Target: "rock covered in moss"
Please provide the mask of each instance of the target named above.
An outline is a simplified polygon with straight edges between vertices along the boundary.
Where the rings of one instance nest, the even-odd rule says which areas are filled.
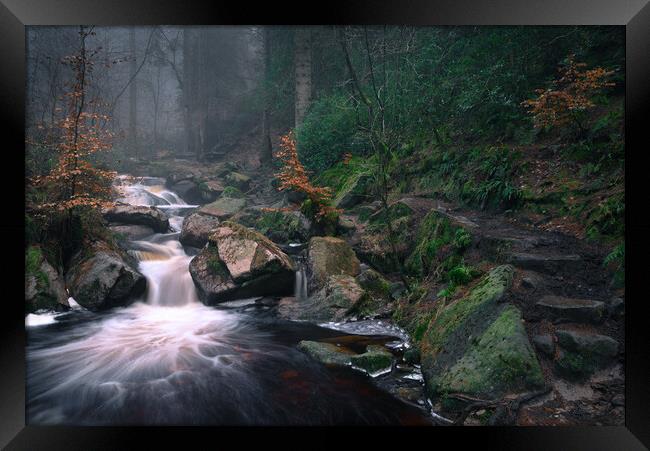
[[[220,220],[227,220],[245,207],[246,203],[246,199],[240,198],[221,197],[215,201],[200,208],[198,212],[202,214],[215,217]]]
[[[276,243],[287,244],[289,243],[302,242],[308,239],[311,226],[311,222],[299,211],[294,210],[288,211],[277,209],[271,210],[267,210],[257,207],[251,207],[244,210],[237,215],[237,220],[241,223],[253,228],[263,234]]]
[[[207,243],[210,233],[218,227],[220,223],[219,219],[214,216],[204,214],[199,212],[195,212],[186,217],[183,221],[182,228],[179,239],[183,245],[201,248]]]
[[[36,246],[28,248],[26,259],[25,284],[25,310],[30,313],[42,309],[54,310],[59,311],[69,309],[68,297],[62,275],[46,260],[42,253],[40,248]]]
[[[96,311],[118,306],[123,306],[132,303],[138,296],[142,295],[146,287],[146,280],[142,274],[135,269],[137,263],[125,254],[103,242],[97,241],[87,246],[74,257],[66,276],[66,283],[73,298],[82,306],[92,311]]]
[[[391,370],[392,366],[393,358],[392,354],[388,350],[382,346],[374,345],[369,345],[365,353],[353,356],[350,358],[350,362],[353,368],[361,369],[371,375],[376,375],[384,373]]]
[[[345,241],[341,239],[332,237],[313,237],[310,241],[308,249],[308,265],[311,276],[309,281],[310,291],[318,290],[323,287],[330,276],[335,275],[342,275],[357,276],[360,271],[360,263],[355,253]]]
[[[238,172],[233,171],[226,175],[224,179],[227,185],[233,186],[237,188],[242,191],[248,191],[250,188],[251,178],[245,175]]]
[[[449,392],[462,393],[477,397],[492,397],[531,390],[543,386],[544,382],[540,366],[524,329],[520,311],[513,305],[499,303],[511,285],[514,270],[510,265],[504,265],[493,269],[469,294],[448,306],[442,306],[429,324],[421,344],[422,368],[428,393],[433,397],[439,397]]]
[[[350,360],[354,353],[350,351],[330,343],[303,340],[298,344],[298,349],[309,355],[316,360],[327,365],[337,365],[346,366],[350,365]]]
[[[292,292],[295,275],[295,268],[291,259],[278,248],[275,244],[259,233],[234,222],[228,221],[219,225],[208,238],[208,245],[190,262],[190,273],[197,287],[200,299],[207,304],[248,297],[256,296],[288,294]]]

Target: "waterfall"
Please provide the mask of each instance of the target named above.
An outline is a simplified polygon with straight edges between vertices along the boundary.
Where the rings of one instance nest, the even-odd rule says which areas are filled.
[[[301,265],[297,272],[296,270],[294,291],[294,295],[298,301],[303,300],[307,298],[307,277],[304,269]]]
[[[148,281],[147,287],[146,302],[154,306],[180,306],[198,302],[196,290],[188,269],[192,257],[187,255],[179,241],[176,233],[158,235],[156,242],[146,241],[134,241],[133,244],[139,249],[133,252],[139,262],[139,269]],[[129,180],[118,179],[118,189],[122,195],[121,201],[134,205],[153,205],[165,210],[168,215],[172,229],[177,232],[181,229],[183,218],[179,213],[195,206],[186,204],[177,194],[164,189],[164,179],[146,178],[140,178],[136,184],[129,184]]]

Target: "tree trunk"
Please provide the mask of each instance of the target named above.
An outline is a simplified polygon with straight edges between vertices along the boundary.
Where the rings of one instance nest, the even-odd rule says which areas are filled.
[[[133,79],[129,87],[129,138],[131,150],[134,152],[136,157],[138,157],[137,126],[137,83]],[[130,52],[131,56],[130,65],[130,76],[131,78],[135,77],[136,71],[136,55],[135,32],[135,28],[131,26],[129,34]]]
[[[263,56],[262,60],[263,64],[263,82],[266,88],[264,94],[264,103],[262,123],[262,149],[261,160],[262,164],[272,162],[273,158],[271,137],[270,136],[270,120],[269,116],[270,104],[270,95],[268,87],[270,76],[270,60],[271,50],[270,33],[269,28],[265,26],[262,31],[263,35],[263,51],[262,49]]]
[[[136,80],[132,80],[129,89],[129,144],[136,157],[138,156],[138,141],[137,130],[138,112],[137,108],[138,102],[138,92]],[[131,60],[129,66],[129,70],[131,78],[135,77],[136,65],[135,32],[135,28],[131,27],[129,31],[129,45],[131,52]]]
[[[192,154],[194,151],[191,114],[192,112],[192,104],[193,74],[194,69],[193,66],[191,44],[192,37],[189,28],[183,31],[183,87],[182,91],[185,135],[185,154]]]
[[[301,125],[310,103],[311,97],[311,37],[310,30],[305,28],[299,28],[295,30],[294,39],[294,57],[295,79],[295,128]]]

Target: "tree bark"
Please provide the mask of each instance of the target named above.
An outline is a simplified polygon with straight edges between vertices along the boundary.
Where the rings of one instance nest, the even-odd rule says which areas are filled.
[[[263,64],[263,71],[264,77],[263,82],[265,87],[264,96],[264,102],[262,124],[262,148],[261,161],[263,164],[272,162],[273,158],[272,145],[270,134],[270,119],[269,115],[270,105],[270,96],[268,83],[270,82],[271,37],[269,28],[265,26],[262,31],[263,35],[263,51],[262,49],[263,56],[262,60]]]
[[[136,157],[138,157],[137,126],[137,84],[134,79],[129,86],[129,138],[131,150],[134,152]],[[129,34],[130,52],[131,56],[130,63],[130,77],[133,78],[136,74],[136,55],[135,32],[135,28],[131,26]]]

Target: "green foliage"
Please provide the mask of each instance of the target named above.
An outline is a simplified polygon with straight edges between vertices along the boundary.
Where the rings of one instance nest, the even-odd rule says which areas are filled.
[[[343,154],[350,153],[357,155],[365,154],[368,149],[368,144],[358,129],[357,112],[343,95],[332,95],[317,100],[311,105],[310,109],[303,122],[296,132],[299,158],[307,169],[318,172],[323,171],[342,159]]]
[[[623,287],[625,284],[625,243],[623,242],[614,248],[611,253],[608,254],[604,260],[603,265],[608,266],[613,266],[615,270],[614,276],[613,283],[616,287]]]
[[[592,239],[596,239],[602,237],[620,237],[624,235],[625,221],[625,210],[624,193],[619,193],[608,198],[593,208],[587,218],[587,236]]]
[[[221,194],[221,197],[228,198],[243,198],[245,197],[243,193],[237,188],[232,186],[226,186]]]

